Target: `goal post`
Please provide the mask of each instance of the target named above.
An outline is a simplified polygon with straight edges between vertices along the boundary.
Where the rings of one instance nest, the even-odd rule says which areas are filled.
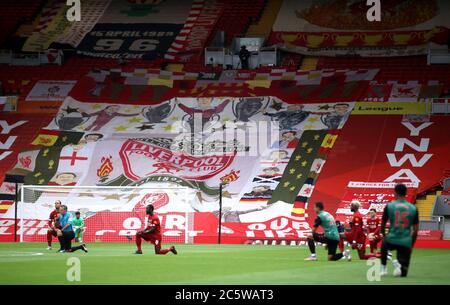
[[[75,217],[75,212],[79,212],[84,220],[83,241],[90,242],[133,242],[135,234],[146,227],[146,220],[145,209],[148,204],[153,204],[155,211],[161,221],[162,238],[163,243],[193,243],[194,221],[194,214],[199,203],[199,197],[196,190],[191,188],[174,186],[51,186],[22,185],[20,191],[20,199],[17,210],[18,232],[21,242],[47,242],[49,216],[57,200],[67,207],[71,217]],[[54,237],[53,242],[58,241]]]

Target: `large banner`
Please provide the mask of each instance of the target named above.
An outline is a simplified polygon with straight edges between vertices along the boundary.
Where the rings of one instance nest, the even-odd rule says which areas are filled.
[[[390,1],[381,5],[382,12],[381,16],[382,22],[371,22],[367,20],[366,14],[369,8],[364,1],[315,1],[311,0],[307,1],[285,0],[277,16],[269,42],[290,51],[321,56],[351,55],[358,54],[364,56],[399,56],[423,54],[427,52],[426,44],[430,42],[445,43],[450,25],[447,17],[450,12],[450,6],[447,1],[439,0],[426,1],[422,0],[408,0]]]
[[[393,190],[396,184],[392,182],[370,182],[372,183],[350,181],[347,186],[345,193],[336,211],[335,218],[343,223],[347,223],[351,220],[353,213],[350,208],[353,201],[358,201],[360,205],[359,212],[364,216],[368,216],[371,209],[375,209],[378,217],[381,218],[386,204],[395,200],[395,198]],[[418,182],[410,182],[405,184],[409,191],[406,197],[407,202],[414,202],[417,194]]]
[[[219,19],[224,8],[224,3],[219,0],[195,0],[192,5],[190,13],[184,26],[166,54],[165,55],[165,59],[186,62],[194,60],[199,60],[208,41],[215,27],[216,23]]]
[[[104,240],[121,241],[128,237],[117,233],[123,229],[119,222],[125,223],[138,212],[141,220],[144,206],[151,202],[158,203],[157,212],[170,217],[178,213],[183,217],[190,217],[191,229],[196,232],[194,242],[211,242],[216,240],[219,205],[219,184],[223,184],[223,230],[226,241],[242,242],[271,237],[292,240],[303,239],[310,229],[305,211],[312,190],[330,149],[337,138],[337,131],[343,127],[353,107],[353,103],[340,103],[293,105],[272,97],[220,98],[179,98],[151,106],[87,103],[80,102],[68,97],[55,118],[32,142],[35,148],[20,153],[14,171],[25,173],[25,185],[68,186],[70,191],[41,190],[25,195],[21,215],[34,227],[46,219],[51,209],[49,203],[59,198],[73,211],[79,210],[94,223],[88,228],[87,240],[101,240],[97,232],[113,226],[117,232]],[[142,188],[130,191],[117,188],[104,192],[89,188],[81,190],[69,187],[86,186],[128,187],[133,186]],[[6,221],[14,216],[14,205],[3,216]],[[170,187],[182,187],[189,191],[171,192]],[[40,232],[37,228],[30,233],[31,239]],[[106,212],[123,213],[105,218]]]
[[[30,143],[39,132],[39,130],[50,122],[51,116],[47,115],[29,114],[2,113],[4,114],[0,114],[0,183],[2,182],[7,171],[11,169],[16,164],[18,153],[23,150],[28,148]]]
[[[188,18],[192,3],[192,1],[161,0],[153,1],[135,1],[120,0],[116,1],[112,1],[108,8],[93,29],[88,33],[80,44],[77,50],[78,54],[95,57],[106,58],[140,58],[149,59],[162,58],[180,32],[186,22],[189,22]]]
[[[75,48],[80,43],[83,38],[94,26],[110,3],[110,0],[90,0],[89,3],[83,3],[81,6],[81,21],[73,22],[68,21],[66,15],[69,8],[64,1],[53,0],[48,2],[39,15],[37,20],[37,24],[32,33],[23,46],[23,51],[30,52],[41,52],[47,50],[52,43],[57,43],[68,44]]]
[[[175,97],[207,97],[230,96],[236,97],[249,96],[275,96],[289,103],[322,103],[351,102],[356,101],[366,94],[368,84],[378,73],[377,69],[338,70],[332,69],[305,71],[288,71],[284,69],[272,69],[266,72],[245,72],[234,70],[227,70],[220,73],[208,73],[174,72],[155,69],[136,69],[132,71],[124,71],[120,69],[113,69],[109,70],[94,70],[79,80],[71,93],[72,98],[86,102],[99,103],[141,104],[153,104],[168,100]]]
[[[16,112],[18,107],[18,102],[19,96],[15,95],[10,95],[12,96],[0,96],[0,112]]]
[[[368,185],[359,185],[359,190],[365,189],[361,194],[376,194],[380,189],[368,188],[372,183],[379,184],[384,187],[383,183],[391,183],[400,182],[417,184],[418,186],[410,188],[409,195],[423,192],[439,184],[446,170],[450,165],[450,161],[448,151],[450,151],[450,121],[448,117],[438,116],[364,115],[351,115],[334,146],[327,159],[327,165],[322,171],[319,177],[310,201],[322,201],[329,212],[334,213],[340,206],[339,204],[345,196],[348,185],[353,181],[363,181]],[[380,194],[392,194],[393,188],[384,188]],[[349,190],[354,191],[353,187]]]
[[[95,57],[106,58],[123,58],[134,59],[138,58],[153,59],[163,56],[183,26],[182,24],[162,23],[144,23],[140,24],[136,23],[130,24],[115,23],[113,24],[97,24],[92,31],[87,34],[77,49],[78,54]]]
[[[149,106],[141,105],[129,105],[90,103],[81,102],[69,97],[64,102],[54,120],[48,125],[47,129],[71,131],[117,133],[148,134],[149,129],[154,134],[177,134],[181,132],[195,132],[197,115],[200,119],[199,124],[200,131],[211,133],[220,129],[240,127],[242,131],[257,132],[268,132],[253,129],[251,125],[242,127],[237,123],[273,123],[274,127],[282,131],[292,131],[334,129],[342,128],[352,110],[354,103],[304,104],[288,104],[275,97],[248,97],[234,98],[230,97],[176,98],[160,103]]]
[[[56,80],[43,80],[37,82],[29,93],[25,100],[26,101],[58,101],[62,102],[68,95],[71,89],[72,89],[76,82],[75,80],[66,80],[62,81]]]
[[[352,112],[353,115],[372,115],[376,114],[391,115],[406,115],[410,114],[417,115],[427,115],[429,106],[425,103],[411,102],[391,102],[387,103],[383,102],[357,102]]]

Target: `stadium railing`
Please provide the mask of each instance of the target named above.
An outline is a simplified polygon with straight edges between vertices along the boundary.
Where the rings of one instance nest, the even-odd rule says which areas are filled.
[[[432,99],[431,110],[431,114],[449,114],[450,112],[450,98],[434,98]]]
[[[440,49],[428,47],[428,51],[427,58],[427,63],[428,65],[433,64],[450,64],[450,50],[446,48],[438,48]]]
[[[0,64],[18,65],[25,66],[36,66],[44,64],[49,64],[48,56],[47,56],[46,52],[28,53],[16,53],[9,50],[0,50]],[[55,60],[50,63],[61,65],[63,61],[63,56],[62,52],[57,52],[59,53],[55,53]]]
[[[442,216],[419,216],[419,230],[438,230],[443,231],[444,229],[444,217]]]

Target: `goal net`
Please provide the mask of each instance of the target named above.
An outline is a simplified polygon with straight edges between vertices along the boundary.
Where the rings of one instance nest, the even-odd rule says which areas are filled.
[[[198,202],[198,197],[194,189],[180,187],[110,186],[38,186],[22,185],[17,209],[18,229],[17,233],[21,242],[46,242],[50,214],[55,208],[55,202],[59,200],[62,204],[67,206],[72,218],[76,218],[76,212],[80,212],[80,218],[84,219],[83,236],[83,242],[134,242],[136,233],[146,227],[147,221],[145,210],[147,205],[152,204],[161,221],[162,243],[193,243],[194,217],[195,207]],[[53,242],[58,240],[54,237]]]

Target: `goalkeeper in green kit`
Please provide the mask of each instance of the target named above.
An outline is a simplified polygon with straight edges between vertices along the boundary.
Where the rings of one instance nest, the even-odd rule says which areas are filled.
[[[381,232],[384,236],[381,249],[381,275],[387,275],[387,262],[388,250],[397,250],[397,260],[393,261],[394,269],[394,276],[406,277],[408,273],[411,258],[412,250],[418,235],[419,217],[416,206],[406,201],[407,187],[403,184],[397,184],[394,191],[395,195],[395,200],[387,204],[384,210],[381,226]],[[385,235],[386,229],[386,224],[389,220],[390,226],[389,234]]]
[[[80,217],[80,212],[78,211],[76,212],[75,213],[75,218],[72,219],[72,224],[75,234],[75,241],[78,242],[83,243],[84,222],[83,218]]]

